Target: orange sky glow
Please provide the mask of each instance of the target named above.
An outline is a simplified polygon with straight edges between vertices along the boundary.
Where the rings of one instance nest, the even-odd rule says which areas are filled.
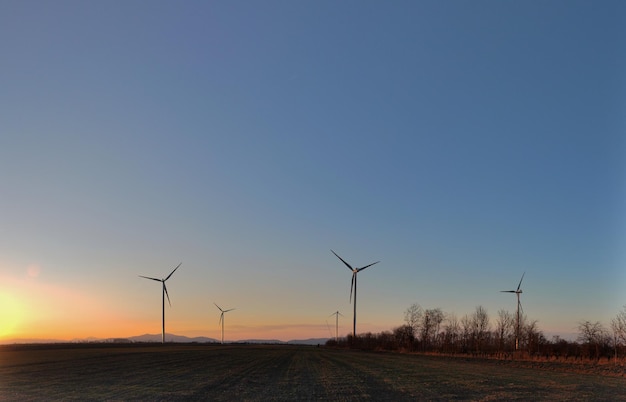
[[[156,305],[142,317],[133,312],[126,312],[113,306],[108,306],[103,302],[90,294],[61,286],[41,283],[30,268],[23,278],[1,278],[3,284],[0,288],[0,303],[3,307],[0,311],[0,342],[23,339],[64,340],[86,339],[92,337],[101,339],[126,337],[147,334],[161,334],[161,315],[160,304]],[[277,339],[284,340],[334,336],[335,329],[334,320],[329,318],[327,322],[314,323],[298,322],[296,317],[290,316],[282,319],[276,318],[256,318],[247,316],[244,310],[235,310],[226,314],[225,339],[230,340],[257,339]],[[206,319],[199,320],[191,316],[183,316],[182,312],[166,305],[166,332],[192,337],[201,336],[219,339],[221,335],[218,311],[206,305]],[[348,321],[342,317],[341,334],[343,335],[349,331]],[[364,323],[363,330],[377,330],[377,328]]]

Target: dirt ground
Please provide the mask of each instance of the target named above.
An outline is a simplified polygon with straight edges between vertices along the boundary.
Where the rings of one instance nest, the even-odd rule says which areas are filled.
[[[129,400],[298,401],[305,400],[348,401],[364,400],[387,401],[442,400],[626,400],[626,380],[623,369],[594,368],[553,362],[522,362],[338,350],[319,347],[276,345],[176,345],[76,346],[0,347],[0,400]]]

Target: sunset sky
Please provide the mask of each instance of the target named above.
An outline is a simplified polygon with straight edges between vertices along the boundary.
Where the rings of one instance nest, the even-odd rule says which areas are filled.
[[[183,262],[167,283],[172,306],[166,306],[166,330],[177,335],[220,337],[218,304],[227,310],[225,339],[297,339],[334,336],[334,311],[341,310],[340,335],[351,332],[350,273],[330,249],[355,266],[382,261],[359,274],[357,332],[381,332],[403,324],[403,313],[412,302],[462,317],[482,304],[494,322],[499,308],[515,312],[515,296],[498,291],[515,289],[524,271],[522,302],[525,313],[547,334],[572,335],[581,319],[608,324],[626,302],[626,2],[620,1],[80,1],[3,1],[0,9],[0,343],[18,338],[58,339],[124,337],[161,332],[161,285],[138,276],[162,278]]]

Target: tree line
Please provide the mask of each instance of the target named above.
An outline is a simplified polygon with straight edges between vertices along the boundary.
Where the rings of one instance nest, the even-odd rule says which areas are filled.
[[[518,327],[516,314],[500,309],[492,322],[486,309],[478,305],[474,311],[459,318],[453,313],[446,314],[440,308],[424,309],[416,302],[405,310],[403,324],[391,330],[375,334],[367,333],[327,341],[327,346],[372,350],[380,350],[465,355],[501,358],[536,357],[559,360],[577,360],[622,359],[626,358],[626,304],[611,322],[609,330],[599,322],[584,321],[578,322],[578,338],[574,341],[563,339],[557,335],[548,340],[539,328],[537,320],[532,320],[520,313],[520,322]]]

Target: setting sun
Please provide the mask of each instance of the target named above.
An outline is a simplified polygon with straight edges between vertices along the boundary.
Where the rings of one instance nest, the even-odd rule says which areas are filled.
[[[18,302],[10,293],[1,290],[0,295],[0,306],[3,306],[0,310],[0,339],[8,337],[14,334],[14,331],[19,322],[22,315],[21,307]]]

